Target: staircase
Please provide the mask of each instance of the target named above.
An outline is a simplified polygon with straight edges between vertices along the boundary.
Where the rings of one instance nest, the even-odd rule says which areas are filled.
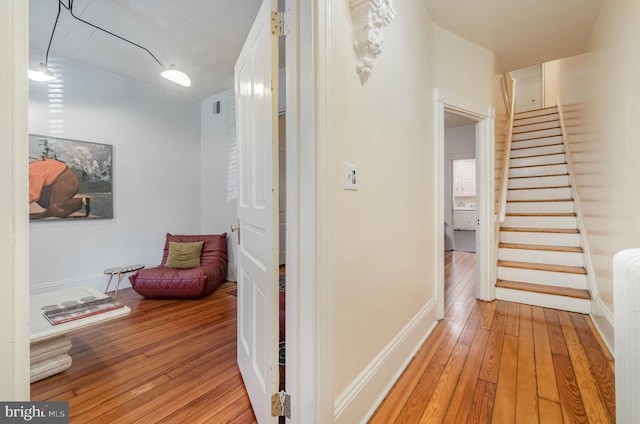
[[[498,299],[583,313],[589,313],[591,309],[583,251],[581,247],[577,221],[557,108],[553,107],[515,114],[514,118],[505,221],[500,231],[496,293]]]

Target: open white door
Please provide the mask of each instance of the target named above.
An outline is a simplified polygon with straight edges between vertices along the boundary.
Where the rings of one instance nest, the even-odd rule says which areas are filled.
[[[278,391],[278,214],[278,136],[277,113],[278,75],[278,38],[271,33],[271,10],[277,10],[277,0],[264,0],[235,66],[236,126],[237,130],[239,179],[238,184],[238,301],[238,364],[257,420],[259,424],[277,422],[271,413],[271,396]]]

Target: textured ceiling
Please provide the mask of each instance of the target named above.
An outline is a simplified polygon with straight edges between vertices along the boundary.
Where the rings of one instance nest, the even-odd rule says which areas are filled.
[[[261,0],[74,0],[74,13],[84,19],[139,44],[147,48],[166,66],[174,64],[189,75],[193,85],[188,88],[179,87],[159,76],[162,69],[145,51],[95,29],[71,17],[68,11],[63,8],[50,51],[49,60],[52,70],[55,66],[56,57],[62,57],[160,87],[194,99],[202,99],[233,87],[233,67],[260,5]],[[58,8],[58,0],[30,0],[30,67],[43,61]]]
[[[582,53],[604,0],[424,0],[432,18],[438,25],[496,53],[497,65],[497,72],[509,71],[548,61]]]
[[[62,57],[156,86],[195,99],[202,99],[233,87],[233,67],[262,0],[75,0],[74,9],[76,14],[89,21],[146,47],[166,66],[173,64],[191,77],[192,86],[186,89],[160,78],[161,67],[144,51],[75,20],[63,9],[50,52],[50,67],[55,68],[56,58]],[[496,53],[498,72],[517,69],[546,61],[577,54],[583,51],[603,0],[424,0],[431,16],[438,25]],[[30,0],[30,67],[43,61],[58,7],[57,0]]]

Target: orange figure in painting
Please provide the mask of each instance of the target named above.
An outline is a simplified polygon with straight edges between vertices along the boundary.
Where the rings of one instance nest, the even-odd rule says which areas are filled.
[[[64,218],[83,207],[82,199],[73,197],[78,193],[80,186],[79,180],[75,173],[64,163],[54,159],[45,158],[40,160],[34,161],[29,163],[29,203],[35,202],[42,207],[45,211],[32,215],[30,219],[40,219],[50,217]]]

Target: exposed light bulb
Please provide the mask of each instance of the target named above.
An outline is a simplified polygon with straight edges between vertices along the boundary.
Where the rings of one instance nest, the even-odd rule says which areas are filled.
[[[29,69],[28,72],[28,78],[34,81],[41,82],[46,82],[55,80],[57,78],[48,68],[44,63],[40,63],[38,69],[39,70],[35,70]]]
[[[164,70],[161,74],[161,76],[175,83],[185,87],[189,87],[191,85],[191,81],[189,77],[183,72],[175,69],[175,65],[171,64],[169,69]]]

